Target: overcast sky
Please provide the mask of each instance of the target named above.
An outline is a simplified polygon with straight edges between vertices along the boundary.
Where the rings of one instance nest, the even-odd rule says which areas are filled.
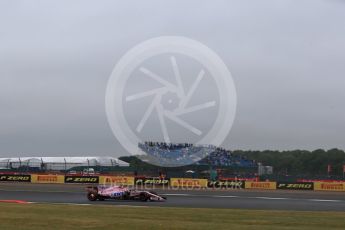
[[[316,0],[206,1],[127,1],[92,1],[80,0],[32,1],[0,0],[0,156],[27,156],[32,155],[55,156],[106,155],[123,155],[127,153],[114,136],[109,126],[105,111],[105,92],[110,75],[115,65],[126,52],[137,44],[153,37],[169,35],[189,37],[206,45],[219,55],[232,73],[237,92],[237,112],[233,127],[222,146],[231,149],[274,149],[285,150],[290,149],[345,148],[345,2],[338,0]]]

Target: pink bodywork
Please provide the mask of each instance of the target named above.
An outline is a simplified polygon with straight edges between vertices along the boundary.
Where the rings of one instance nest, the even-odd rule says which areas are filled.
[[[109,197],[119,197],[123,195],[124,193],[129,191],[128,189],[120,186],[115,186],[107,187],[99,186],[98,189],[98,194],[102,196]]]

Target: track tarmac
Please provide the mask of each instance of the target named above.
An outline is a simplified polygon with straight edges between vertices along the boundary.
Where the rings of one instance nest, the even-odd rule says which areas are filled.
[[[187,190],[155,189],[158,193],[164,195],[169,199],[165,202],[120,201],[112,200],[90,202],[86,199],[85,185],[44,184],[8,183],[0,183],[0,200],[18,200],[37,203],[65,203],[79,205],[95,205],[99,204],[106,205],[147,206],[180,207],[205,208],[221,208],[244,209],[271,210],[289,210],[312,211],[345,211],[345,193],[341,192],[292,191],[277,190],[273,191],[251,190]]]

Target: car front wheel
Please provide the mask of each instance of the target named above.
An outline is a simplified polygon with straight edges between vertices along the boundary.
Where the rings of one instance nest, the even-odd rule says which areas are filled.
[[[94,192],[89,192],[87,195],[88,200],[91,201],[96,201],[98,197],[98,194]]]

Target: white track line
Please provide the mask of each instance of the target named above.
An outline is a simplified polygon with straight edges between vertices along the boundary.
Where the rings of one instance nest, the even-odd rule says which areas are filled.
[[[119,204],[111,205],[107,205],[100,203],[94,203],[90,204],[86,203],[75,203],[67,202],[69,203],[63,202],[52,202],[54,203],[46,202],[28,202],[31,204],[45,204],[58,205],[62,205],[79,206],[91,206],[96,205],[110,207],[127,207],[144,208],[148,208],[151,206],[147,206],[131,205],[127,205]]]
[[[45,204],[60,205],[67,205],[82,206],[91,206],[92,204],[83,203],[79,203],[63,202],[51,202],[53,203],[49,202],[28,202],[31,204]]]
[[[318,202],[344,202],[344,200],[338,200],[320,199],[303,199],[297,198],[279,197],[256,197],[238,196],[220,195],[207,195],[189,194],[164,194],[162,195],[171,196],[175,196],[194,197],[202,197],[221,198],[233,198],[250,199],[254,199],[273,200],[296,200]]]
[[[180,194],[174,193],[176,194],[163,194],[161,195],[172,196],[196,196],[192,194]]]
[[[320,202],[344,202],[341,200],[331,200],[317,199],[308,199],[309,201]]]
[[[80,192],[76,191],[75,192],[71,191],[62,191],[56,190],[58,191],[49,190],[45,191],[39,190],[21,190],[5,189],[0,189],[0,191],[11,192],[30,192],[47,193],[65,193],[70,194],[68,193],[75,194],[84,194],[84,192]]]
[[[258,199],[273,200],[287,200],[292,198],[277,197],[252,197],[250,198]]]
[[[211,197],[222,198],[239,198],[239,196],[235,196],[223,195],[216,195]]]

